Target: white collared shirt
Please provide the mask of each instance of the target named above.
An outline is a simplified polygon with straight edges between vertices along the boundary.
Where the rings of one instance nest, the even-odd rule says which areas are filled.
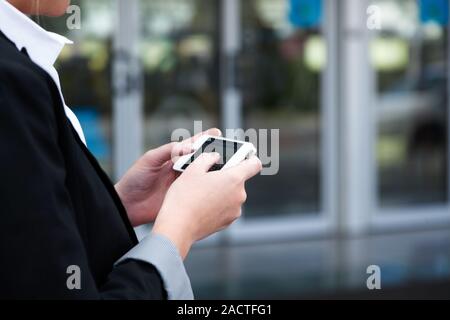
[[[25,48],[31,60],[48,73],[52,78],[57,86],[64,104],[65,112],[82,141],[86,144],[85,137],[80,122],[70,108],[66,106],[62,92],[58,73],[54,67],[55,62],[65,45],[74,43],[72,41],[58,34],[46,31],[13,6],[4,0],[0,0],[0,29],[5,35],[9,39],[17,46],[18,50]]]

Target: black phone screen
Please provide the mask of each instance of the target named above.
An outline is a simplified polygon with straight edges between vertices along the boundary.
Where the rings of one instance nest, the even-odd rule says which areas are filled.
[[[205,153],[209,153],[216,152],[220,154],[221,158],[219,162],[211,167],[210,171],[216,171],[222,169],[224,165],[228,162],[239,149],[242,145],[242,143],[235,142],[217,139],[209,138],[191,157],[183,166],[182,169],[185,170],[200,154]]]

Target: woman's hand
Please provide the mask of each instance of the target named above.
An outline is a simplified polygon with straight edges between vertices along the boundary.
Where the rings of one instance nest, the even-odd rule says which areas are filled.
[[[257,157],[253,157],[232,168],[212,172],[208,172],[212,165],[218,162],[221,157],[216,153],[204,153],[193,162],[177,180],[173,183],[168,191],[163,204],[154,225],[152,232],[169,238],[177,247],[184,260],[193,243],[227,227],[241,215],[241,206],[246,201],[245,181],[259,173],[262,168],[261,162]]]
[[[179,143],[171,143],[149,151],[137,161],[117,184],[115,187],[127,211],[130,222],[134,227],[154,221],[160,209],[167,191],[180,174],[171,168],[176,158],[172,159],[172,157],[187,154],[192,152],[192,143],[202,135],[206,134],[220,137],[221,133],[219,129],[211,129]]]

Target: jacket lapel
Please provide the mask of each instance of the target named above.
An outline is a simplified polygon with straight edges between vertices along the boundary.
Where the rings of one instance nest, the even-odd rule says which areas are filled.
[[[121,217],[134,244],[138,244],[138,240],[135,233],[133,228],[128,218],[128,215],[125,208],[122,203],[118,194],[117,193],[113,184],[105,172],[101,167],[97,160],[89,150],[80,138],[78,134],[75,129],[68,120],[67,123],[70,127],[73,136],[79,146],[93,167],[103,183],[114,202],[121,216]]]

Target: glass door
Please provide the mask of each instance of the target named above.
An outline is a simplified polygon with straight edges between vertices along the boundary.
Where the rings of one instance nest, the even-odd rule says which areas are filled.
[[[337,99],[325,99],[335,95],[331,87],[336,84],[326,80],[330,77],[327,60],[330,50],[328,34],[336,12],[329,9],[335,6],[332,1],[252,0],[240,1],[240,40],[241,45],[237,66],[237,82],[241,97],[241,122],[244,129],[279,129],[279,141],[270,141],[270,132],[268,136],[272,152],[279,151],[277,162],[279,170],[275,175],[260,175],[248,183],[248,199],[244,212],[243,222],[231,231],[235,238],[258,237],[296,237],[311,233],[316,234],[329,229],[333,224],[331,217],[335,207],[329,204],[335,190],[331,175],[335,174],[332,168],[333,158],[330,140],[333,136],[333,120],[330,111],[337,103]],[[328,15],[333,16],[332,20],[327,19]]]
[[[415,212],[429,220],[434,214],[450,217],[448,209],[449,194],[448,177],[448,65],[448,2],[404,0],[378,0],[373,2],[383,11],[390,14],[382,14],[382,29],[377,32],[371,43],[371,57],[377,80],[375,105],[377,117],[376,130],[376,200],[379,210],[387,216],[394,216],[396,212],[410,213]],[[443,8],[436,7],[437,3]]]
[[[326,49],[319,19],[309,26],[305,22],[296,20],[294,11],[302,8],[289,8],[293,1],[281,0],[251,0],[242,2],[242,41],[243,45],[239,71],[242,76],[243,116],[245,128],[266,129],[280,129],[279,142],[279,172],[272,176],[261,176],[249,183],[249,199],[246,209],[246,219],[294,215],[318,214],[322,209],[321,200],[321,92],[321,75],[325,66]]]
[[[164,144],[171,139],[172,132],[180,127],[194,134],[194,121],[201,121],[203,129],[214,127],[219,127],[219,60],[218,35],[219,31],[218,16],[218,9],[219,1],[199,0],[141,0],[140,5],[142,12],[142,29],[140,51],[144,76],[144,138],[145,150]]]

